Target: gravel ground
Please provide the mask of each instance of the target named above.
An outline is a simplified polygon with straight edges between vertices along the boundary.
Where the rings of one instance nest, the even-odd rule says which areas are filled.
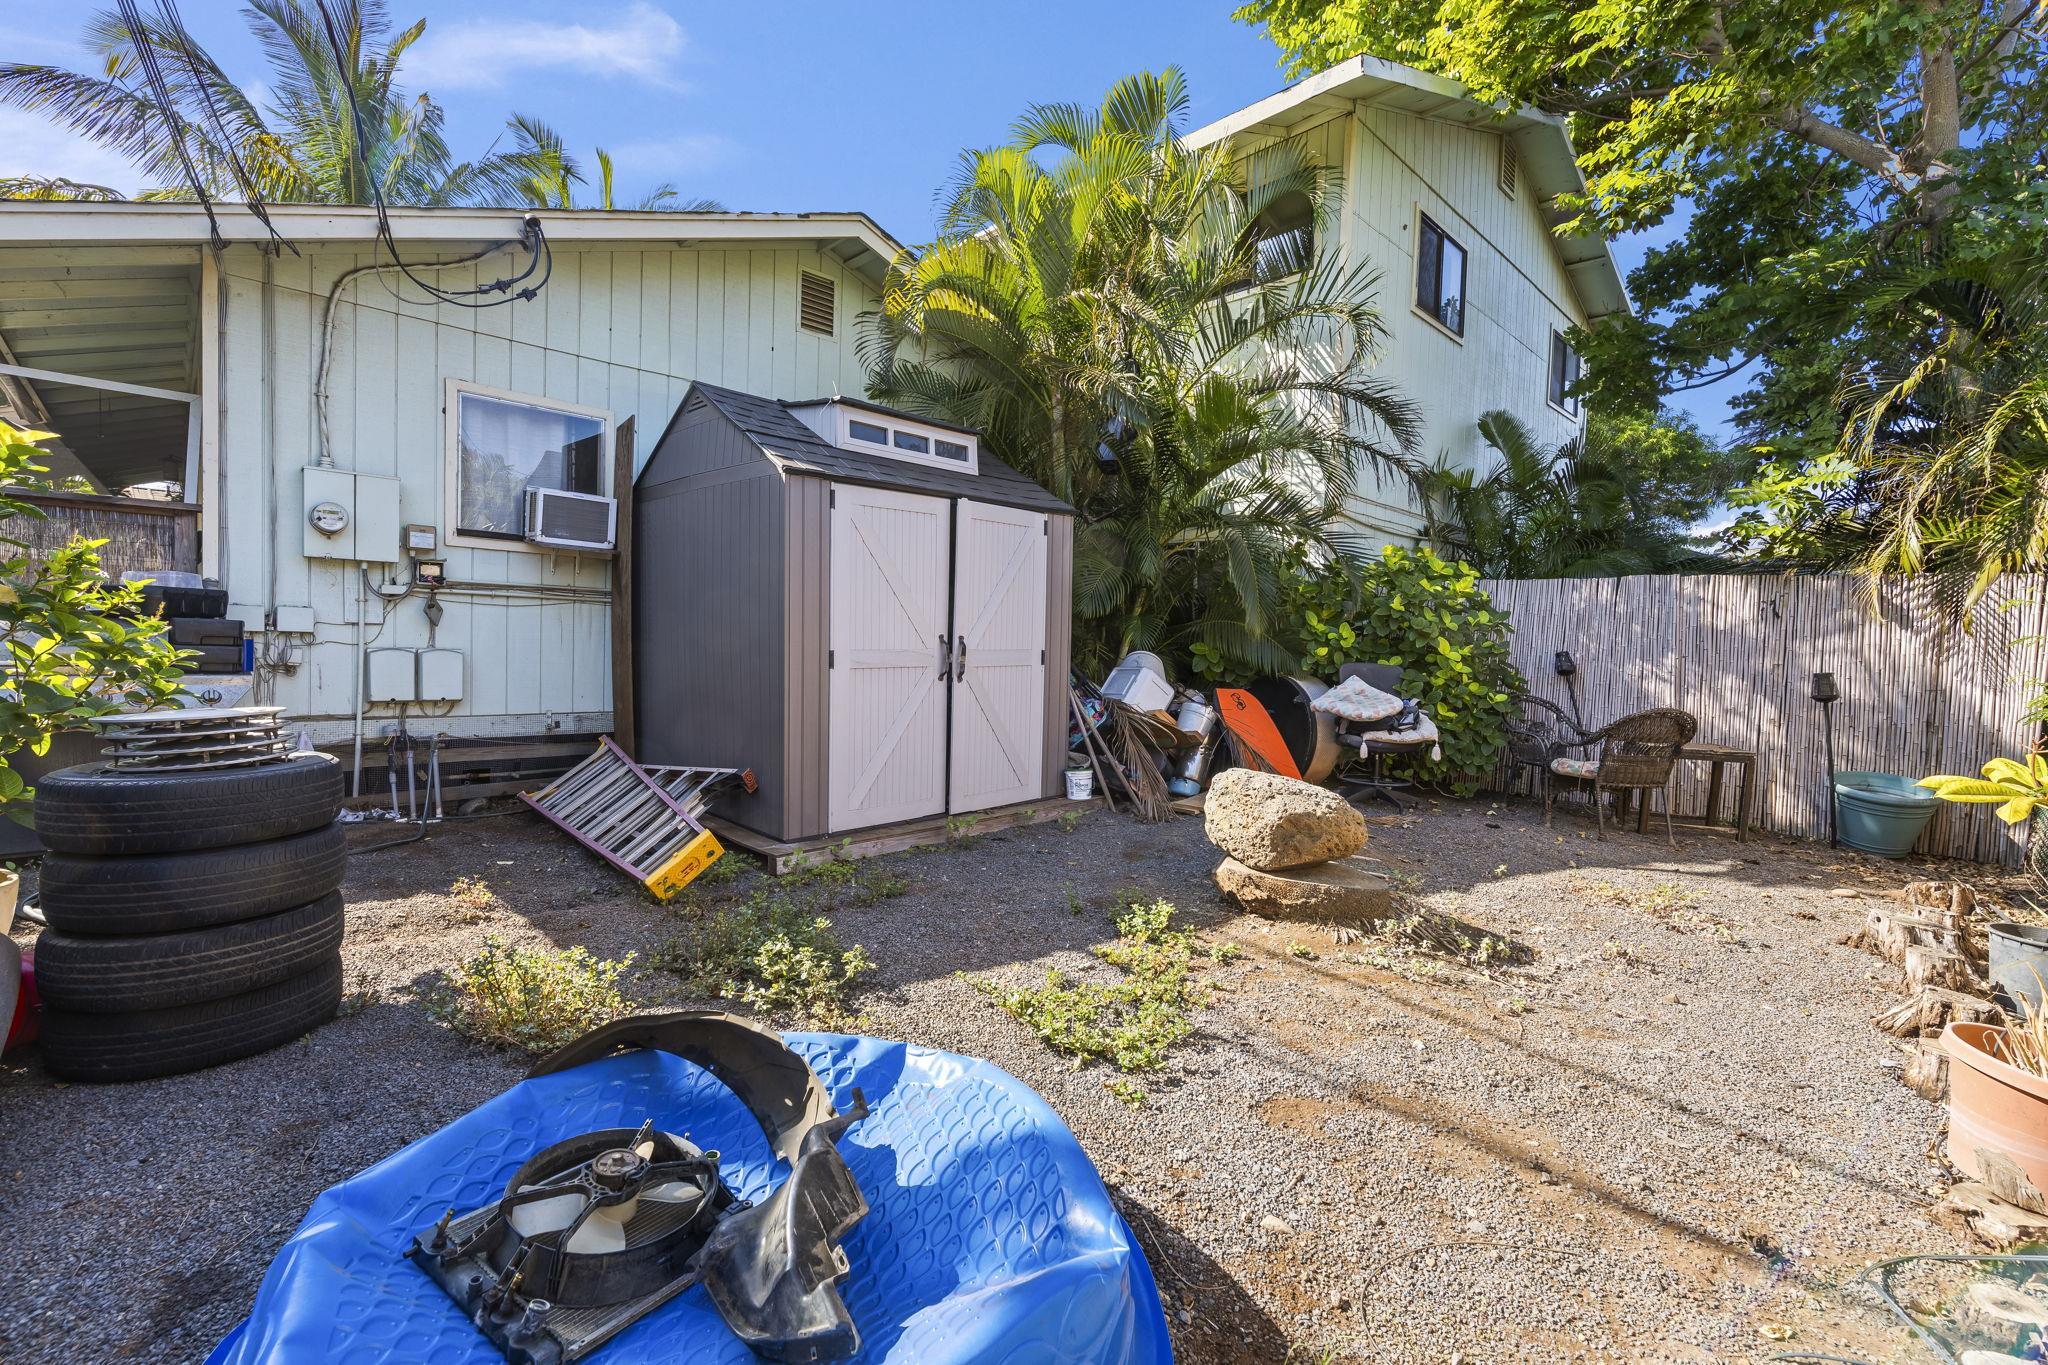
[[[910,883],[904,895],[838,914],[839,929],[880,963],[861,999],[871,1032],[988,1057],[1042,1091],[1091,1152],[1151,1253],[1183,1362],[1763,1360],[1791,1349],[1907,1361],[1909,1345],[1869,1300],[1833,1287],[1878,1255],[1967,1249],[1930,1211],[1944,1174],[1932,1154],[1941,1111],[1898,1084],[1899,1052],[1867,1020],[1892,998],[1882,963],[1836,944],[1881,892],[1933,871],[1766,839],[1593,837],[1576,812],[1548,831],[1530,805],[1442,801],[1375,828],[1370,850],[1426,908],[1534,952],[1527,963],[1475,973],[1305,927],[1231,915],[1207,879],[1216,856],[1193,818],[1148,828],[1102,813],[885,860]],[[422,991],[489,934],[642,955],[676,932],[678,912],[650,905],[565,837],[524,815],[444,828],[427,841],[351,859],[346,965],[368,1006],[279,1051],[187,1077],[108,1088],[54,1084],[29,1053],[0,1067],[10,1157],[0,1169],[0,1361],[197,1360],[246,1310],[264,1268],[316,1192],[453,1118],[517,1079],[520,1060],[458,1039],[426,1016]],[[1089,955],[1128,890],[1172,900],[1209,935],[1241,946],[1192,1037],[1135,1110],[1108,1094],[1109,1071],[1056,1058],[958,974],[1034,982],[1048,965],[1104,973]],[[648,1004],[684,1004],[667,974],[649,970],[634,986]],[[450,895],[458,877],[482,878],[495,897]]]

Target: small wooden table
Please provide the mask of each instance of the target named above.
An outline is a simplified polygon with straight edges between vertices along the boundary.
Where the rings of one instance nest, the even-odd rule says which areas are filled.
[[[1741,771],[1734,825],[1739,842],[1745,842],[1753,822],[1753,804],[1755,797],[1756,753],[1718,744],[1695,742],[1682,746],[1677,757],[1681,760],[1711,764],[1704,817],[1698,823],[1710,827],[1715,824],[1723,786],[1723,768],[1729,766],[1739,767]],[[1637,806],[1637,827],[1639,833],[1647,833],[1650,810],[1647,793],[1629,793]],[[1625,825],[1627,813],[1625,809],[1620,814],[1620,822]]]

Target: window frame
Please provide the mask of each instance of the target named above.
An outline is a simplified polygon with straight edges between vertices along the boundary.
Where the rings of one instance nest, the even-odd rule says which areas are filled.
[[[846,452],[978,475],[979,438],[975,435],[841,402],[832,404],[835,414],[833,444]],[[900,432],[924,438],[936,448],[937,441],[964,446],[967,452],[966,460],[957,460],[934,453],[922,453],[897,447],[896,436]],[[888,434],[888,443],[882,444],[853,438],[850,427],[855,423],[881,428]]]
[[[1282,273],[1270,273],[1255,266],[1252,279],[1230,292],[1240,292],[1261,286],[1295,279],[1307,269],[1312,268],[1321,245],[1319,226],[1314,202],[1304,191],[1292,191],[1279,197],[1254,219],[1248,232],[1255,261],[1259,258],[1262,244],[1299,233],[1307,240],[1302,267]],[[1298,225],[1264,233],[1261,229],[1276,208],[1297,198],[1307,209],[1306,216]]]
[[[594,553],[532,543],[520,532],[518,536],[461,530],[460,408],[462,395],[470,395],[593,419],[602,423],[603,435],[599,465],[601,496],[615,501],[614,478],[617,420],[612,410],[561,400],[544,395],[500,389],[471,381],[451,378],[445,380],[442,464],[444,470],[442,532],[444,545],[470,548],[546,554]]]
[[[1448,337],[1463,345],[1466,329],[1465,324],[1470,308],[1470,249],[1418,204],[1415,213],[1414,264],[1414,280],[1411,292],[1411,311]],[[1443,321],[1438,313],[1424,307],[1422,302],[1423,238],[1426,231],[1434,231],[1441,240],[1457,248],[1460,258],[1459,295],[1460,301],[1459,326],[1455,329]],[[1435,286],[1440,310],[1443,265],[1440,245]]]
[[[1584,403],[1570,391],[1583,375],[1583,358],[1567,340],[1562,329],[1553,325],[1550,329],[1551,347],[1546,366],[1545,390],[1546,402],[1551,409],[1576,422],[1583,418]],[[1571,365],[1561,366],[1560,357],[1568,357]],[[1567,375],[1563,372],[1568,369],[1574,372]]]

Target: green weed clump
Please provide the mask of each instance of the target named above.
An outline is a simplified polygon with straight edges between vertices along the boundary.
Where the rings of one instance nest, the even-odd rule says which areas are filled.
[[[857,977],[876,965],[860,945],[842,949],[829,920],[809,901],[765,890],[709,919],[693,943],[673,942],[656,958],[658,964],[683,976],[696,986],[764,1013],[842,1029],[860,1022],[846,1003]]]
[[[581,946],[561,950],[530,946],[513,947],[492,935],[480,952],[448,972],[444,987],[429,999],[429,1013],[466,1037],[536,1053],[550,1051],[630,1011],[633,1006],[616,984],[635,959],[631,952],[618,961],[597,959]]]
[[[1124,1073],[1155,1071],[1166,1065],[1171,1049],[1193,1031],[1191,1012],[1207,1003],[1210,987],[1194,973],[1199,962],[1221,962],[1231,955],[1228,949],[1207,947],[1192,931],[1173,927],[1174,906],[1165,900],[1130,904],[1117,922],[1118,939],[1093,949],[1097,957],[1120,970],[1122,979],[1112,984],[1086,980],[1052,969],[1037,988],[1008,987],[987,979],[974,979],[974,986],[1056,1051],[1074,1058],[1078,1064],[1101,1059]],[[1133,1084],[1114,1091],[1126,1103],[1143,1103],[1143,1091]]]

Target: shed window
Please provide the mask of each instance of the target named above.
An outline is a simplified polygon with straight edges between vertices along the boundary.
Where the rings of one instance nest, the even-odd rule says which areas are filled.
[[[1551,349],[1548,386],[1548,400],[1554,406],[1575,418],[1580,412],[1580,400],[1572,391],[1581,376],[1581,358],[1561,332],[1553,329],[1551,333]]]
[[[923,454],[930,454],[930,438],[909,431],[897,430],[894,434],[894,443],[897,449]]]
[[[963,462],[967,462],[970,457],[970,448],[962,443],[940,439],[934,439],[934,453],[941,458]]]
[[[458,389],[456,423],[458,446],[458,532],[518,539],[524,534],[524,490],[530,487],[602,495],[609,419],[589,412],[551,406],[543,400],[520,399]]]
[[[887,428],[876,424],[852,419],[848,424],[849,435],[854,439],[875,444],[886,446],[890,444],[890,434]]]
[[[1426,215],[1421,215],[1417,260],[1416,308],[1457,336],[1463,337],[1467,271],[1466,249]]]

